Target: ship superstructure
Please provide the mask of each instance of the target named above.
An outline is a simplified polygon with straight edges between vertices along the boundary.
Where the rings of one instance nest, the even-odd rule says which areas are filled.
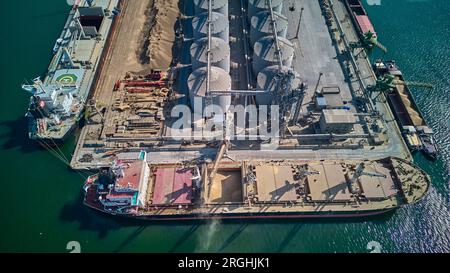
[[[61,35],[57,40],[53,49],[53,58],[43,79],[39,77],[33,80],[32,84],[25,84],[21,87],[31,94],[29,109],[26,115],[29,121],[29,137],[36,140],[60,142],[65,140],[76,127],[82,116],[92,86],[93,86],[99,65],[103,62],[104,55],[113,29],[116,16],[120,13],[120,0],[83,0],[77,2],[71,10]]]

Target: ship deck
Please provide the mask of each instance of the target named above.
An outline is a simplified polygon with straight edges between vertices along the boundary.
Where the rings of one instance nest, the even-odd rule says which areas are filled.
[[[306,215],[331,215],[335,214],[344,215],[348,213],[352,215],[369,214],[392,210],[402,205],[415,202],[422,198],[429,186],[429,178],[422,170],[406,161],[399,159],[387,159],[374,162],[365,162],[365,172],[374,172],[386,174],[386,178],[363,175],[357,178],[362,193],[356,195],[350,192],[348,176],[352,176],[355,169],[361,162],[356,161],[278,162],[230,162],[221,164],[217,174],[210,183],[204,171],[200,183],[195,184],[194,165],[186,166],[175,164],[150,165],[152,172],[148,181],[147,206],[128,216],[139,217],[237,217],[247,215],[261,215],[272,216],[304,213]],[[248,178],[249,171],[256,173],[253,180]],[[202,168],[211,168],[204,164]]]
[[[103,62],[102,56],[105,54],[104,49],[108,49],[108,42],[111,38],[110,35],[113,29],[115,15],[111,14],[104,17],[98,31],[100,39],[96,38],[91,39],[79,40],[76,43],[76,50],[71,50],[71,57],[75,66],[73,70],[63,69],[59,69],[62,54],[61,50],[55,55],[49,67],[48,75],[43,83],[55,84],[62,73],[66,73],[66,76],[72,76],[71,72],[75,71],[78,75],[77,83],[78,91],[76,94],[77,100],[83,104],[85,104],[89,96]],[[72,132],[79,119],[83,111],[76,111],[74,115],[63,120],[60,126],[57,127],[57,130],[48,130],[38,133],[37,137],[44,140],[51,139],[57,141],[66,139],[68,135]],[[111,11],[118,6],[119,0],[98,0],[97,5]],[[69,16],[68,21],[61,35],[66,43],[67,38],[64,35],[68,29],[68,25],[73,18]],[[87,6],[86,2],[81,2],[80,6]],[[86,68],[86,64],[90,64],[90,68]]]

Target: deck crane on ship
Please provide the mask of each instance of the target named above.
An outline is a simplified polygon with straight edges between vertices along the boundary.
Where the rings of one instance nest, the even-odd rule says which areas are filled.
[[[366,165],[362,162],[357,166],[355,171],[352,177],[348,180],[352,193],[356,194],[360,194],[361,193],[361,189],[358,184],[358,179],[362,176],[378,177],[385,178],[387,177],[387,175],[379,173],[373,172],[369,172],[365,171]]]

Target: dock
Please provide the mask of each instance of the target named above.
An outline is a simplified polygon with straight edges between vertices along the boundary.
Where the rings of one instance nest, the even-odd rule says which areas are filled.
[[[219,147],[218,142],[192,137],[182,140],[172,140],[170,109],[175,105],[189,103],[186,82],[189,75],[190,57],[186,56],[193,39],[190,23],[194,15],[192,1],[180,1],[172,0],[158,10],[151,12],[158,1],[125,1],[121,21],[96,89],[92,97],[97,107],[92,107],[90,119],[82,130],[71,164],[75,170],[96,170],[101,167],[109,167],[119,154],[127,154],[132,157],[142,151],[147,151],[149,163],[172,163],[190,161],[214,161]],[[289,21],[286,38],[293,43],[295,53],[292,65],[306,87],[298,112],[298,120],[289,124],[285,138],[278,139],[278,149],[266,149],[260,140],[232,140],[224,161],[241,160],[340,160],[353,159],[370,160],[393,156],[409,160],[411,156],[387,103],[381,100],[371,101],[367,87],[373,85],[377,81],[365,52],[351,51],[346,45],[358,42],[358,35],[343,1],[331,1],[330,17],[324,16],[324,1],[291,0],[284,2],[282,13]],[[229,1],[230,31],[231,66],[232,88],[239,90],[256,89],[256,77],[251,71],[251,48],[249,44],[249,26],[247,16],[247,1]],[[150,50],[153,39],[148,36],[157,33],[171,33],[164,44],[172,48],[170,61],[167,67],[155,67],[145,58],[144,49]],[[328,131],[320,124],[324,109],[346,108],[355,121],[347,133]],[[137,81],[152,82],[146,77],[155,70],[166,72],[168,76],[163,86],[155,86],[130,93],[130,88],[126,87],[126,82]],[[168,28],[155,31],[151,29],[155,18],[160,18],[158,12],[162,14],[172,14],[171,21],[157,26]],[[233,104],[255,105],[253,96],[233,95]],[[328,105],[320,105],[317,95],[319,90]],[[157,52],[152,52],[150,59],[158,57]],[[137,108],[143,111],[136,115]],[[173,34],[178,30],[182,35]]]

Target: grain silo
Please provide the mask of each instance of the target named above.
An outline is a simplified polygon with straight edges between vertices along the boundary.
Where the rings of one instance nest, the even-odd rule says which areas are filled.
[[[228,73],[230,72],[230,46],[223,40],[219,38],[212,37],[211,42],[211,51],[210,55],[211,57],[211,65],[222,68]],[[190,48],[192,60],[192,65],[193,71],[203,66],[207,65],[208,38],[204,37],[194,42]]]
[[[250,38],[252,46],[261,38],[269,35],[273,35],[273,23],[272,23],[270,11],[265,10],[259,12],[251,18],[251,23]],[[274,18],[277,30],[278,37],[286,38],[288,27],[288,19],[283,15],[278,13],[274,13]]]
[[[228,17],[228,0],[211,0],[212,2],[212,11],[220,13],[225,16]],[[198,14],[203,12],[207,12],[209,7],[209,1],[207,0],[194,0],[195,10],[196,14]]]
[[[282,62],[283,66],[291,67],[294,55],[294,50],[293,45],[290,41],[285,38],[279,37],[278,42],[280,49],[279,55],[277,51],[276,41],[274,36],[267,36],[260,39],[256,42],[254,46],[253,63],[253,70],[255,75],[256,75],[265,68],[270,66],[279,64],[279,57],[281,57]]]
[[[299,87],[301,83],[301,80],[298,74],[293,71],[290,67],[282,67],[281,72],[278,65],[267,67],[260,72],[257,77],[257,90],[266,90],[270,92],[274,92],[278,85],[278,81],[280,73],[287,73],[290,71],[294,73],[295,78],[292,82],[291,89],[295,89]],[[256,96],[256,100],[259,105],[270,105],[272,101],[271,93],[267,93],[265,94],[261,94]]]
[[[265,10],[269,10],[268,3],[267,5],[268,1],[266,0],[249,0],[248,3],[248,13],[249,19],[250,19],[259,12]],[[283,0],[272,0],[272,9],[273,11],[281,14],[283,6]]]
[[[205,103],[207,76],[207,67],[202,67],[192,72],[188,79],[188,83],[189,93],[191,104],[196,113],[200,114],[204,111]],[[229,74],[224,70],[218,67],[211,66],[210,85],[210,90],[223,91],[227,91],[231,90],[231,78]],[[228,96],[213,97],[213,104],[220,105],[224,113],[228,110],[231,104],[231,95],[226,95]],[[196,97],[202,97],[202,107],[195,107],[194,103]]]
[[[229,22],[228,18],[220,13],[212,12],[211,25],[211,33],[213,37],[221,38],[229,45]],[[208,19],[209,13],[205,12],[198,15],[193,19],[192,23],[194,31],[194,38],[197,40],[208,36]]]

